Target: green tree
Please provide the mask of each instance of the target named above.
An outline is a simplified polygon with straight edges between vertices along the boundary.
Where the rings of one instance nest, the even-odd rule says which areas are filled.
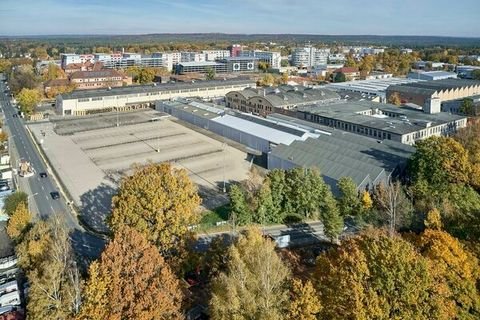
[[[480,80],[480,70],[476,70],[472,71],[472,79],[476,80]]]
[[[350,216],[355,216],[359,214],[361,210],[360,209],[361,205],[360,200],[358,193],[356,184],[351,177],[343,177],[338,180],[337,186],[340,192],[339,204],[340,211],[343,217]]]
[[[214,80],[216,75],[215,70],[212,68],[208,68],[206,71],[206,80]]]
[[[86,284],[83,295],[83,303],[78,320],[130,319],[152,320],[157,319],[161,320],[182,319],[181,308],[183,297],[179,282],[156,248],[140,233],[129,227],[122,227],[116,233],[113,239],[106,247],[99,260],[91,265],[89,271],[89,278]]]
[[[257,229],[249,229],[245,235],[240,235],[237,241],[230,248],[228,254],[227,270],[221,273],[214,281],[212,287],[212,296],[210,302],[211,316],[213,320],[242,319],[256,319],[260,320],[267,319],[284,319],[284,313],[287,308],[289,271],[275,251],[275,244],[269,240],[264,238]]]
[[[322,222],[324,226],[324,231],[325,235],[329,238],[331,242],[337,241],[338,237],[343,231],[344,223],[342,216],[340,215],[340,211],[337,205],[337,202],[334,197],[330,190],[328,190],[325,195],[321,209],[321,216]]]
[[[475,112],[474,111],[474,106],[473,99],[469,98],[464,98],[460,107],[459,111],[464,114],[469,116],[473,116]]]
[[[313,218],[318,217],[318,210],[320,207],[321,201],[324,197],[327,187],[317,169],[305,168],[295,168],[285,172],[285,183],[287,187],[286,194],[286,211],[291,214],[305,218]]]
[[[345,74],[341,72],[337,72],[335,75],[334,80],[334,82],[338,83],[339,82],[345,82],[346,80],[346,76]]]
[[[338,248],[329,251],[318,258],[314,277],[323,308],[321,314],[320,319],[452,319],[455,313],[453,302],[448,299],[448,288],[444,285],[435,281],[435,277],[431,273],[428,260],[420,255],[411,244],[396,235],[392,236],[381,230],[369,230],[351,238],[347,238]]]
[[[232,185],[229,192],[230,199],[231,203],[230,205],[231,211],[231,215],[230,219],[234,225],[246,225],[251,223],[253,219],[251,211],[246,200],[246,195],[244,190],[241,186],[237,185]]]
[[[28,206],[28,195],[24,192],[20,191],[16,191],[5,198],[3,209],[6,214],[10,216],[14,215],[13,214],[16,210],[19,204],[23,203],[27,208]]]
[[[17,96],[17,100],[20,107],[20,110],[26,114],[31,114],[35,112],[35,108],[39,103],[41,100],[42,94],[36,89],[29,89],[23,88]]]
[[[259,85],[262,86],[272,86],[275,82],[275,78],[272,74],[268,73],[266,74],[265,74],[259,82]]]
[[[188,227],[196,223],[200,217],[199,208],[201,200],[194,185],[185,170],[173,168],[170,163],[162,163],[135,167],[133,174],[122,179],[117,195],[112,198],[112,212],[109,222],[111,227],[114,232],[127,225],[134,228],[141,233],[156,246],[164,257],[172,257],[177,255],[182,249],[188,236]]]
[[[286,67],[290,66],[289,61],[287,60],[281,60],[281,67]]]
[[[272,221],[276,222],[282,222],[286,215],[285,202],[287,186],[285,184],[285,170],[275,169],[270,171],[269,172],[264,182],[264,183],[268,183],[271,189],[272,203],[273,206],[271,215],[278,217]]]

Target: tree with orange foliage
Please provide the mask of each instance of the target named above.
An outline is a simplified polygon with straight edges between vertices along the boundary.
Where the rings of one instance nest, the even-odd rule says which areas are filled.
[[[130,227],[120,227],[113,239],[106,247],[99,260],[91,264],[89,271],[89,277],[83,293],[83,303],[77,320],[120,320],[124,319],[153,320],[167,320],[182,319],[181,311],[182,295],[179,282],[156,248],[151,244],[147,240],[141,233]]]
[[[189,178],[186,170],[173,168],[168,162],[159,164],[150,164],[143,167],[136,167],[133,174],[124,178],[121,183],[117,194],[112,201],[112,213],[109,223],[114,232],[125,226],[130,226],[141,233],[159,249],[163,257],[169,258],[178,254],[178,251],[182,249],[188,236],[188,227],[199,220],[199,205],[201,201],[195,186]]]

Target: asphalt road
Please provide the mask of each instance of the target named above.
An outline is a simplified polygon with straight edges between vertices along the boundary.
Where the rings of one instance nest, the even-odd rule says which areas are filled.
[[[19,117],[12,116],[19,111],[11,104],[7,93],[5,93],[5,84],[0,81],[0,103],[5,116],[4,123],[7,125],[10,132],[9,145],[10,151],[15,159],[11,164],[17,166],[18,162],[22,159],[29,161],[34,169],[35,173],[32,177],[17,177],[18,184],[20,189],[29,195],[29,206],[31,211],[39,217],[46,218],[52,215],[58,214],[62,216],[68,229],[71,230],[71,235],[74,248],[77,254],[88,259],[93,259],[98,257],[105,244],[105,240],[85,231],[66,203],[66,199],[62,196],[58,199],[52,199],[50,192],[59,191],[59,188],[52,177],[52,172],[48,170],[25,127],[24,120]],[[39,172],[47,172],[48,176],[40,179]]]

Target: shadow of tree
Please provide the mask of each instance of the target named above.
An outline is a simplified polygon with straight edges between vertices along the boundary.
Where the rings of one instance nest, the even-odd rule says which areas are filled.
[[[95,235],[89,233],[75,229],[70,233],[72,247],[75,253],[78,266],[82,272],[85,274],[91,262],[99,258],[107,242],[107,240]]]
[[[96,232],[103,233],[108,233],[109,229],[106,223],[106,219],[109,215],[111,211],[111,207],[112,197],[116,194],[116,189],[111,185],[103,183],[96,188],[85,193],[80,197],[81,203],[81,215],[79,217],[86,226]]]

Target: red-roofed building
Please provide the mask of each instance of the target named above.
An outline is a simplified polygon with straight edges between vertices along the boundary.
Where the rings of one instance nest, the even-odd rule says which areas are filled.
[[[108,69],[109,70],[91,71],[78,71],[70,75],[70,82],[76,86],[76,88],[80,90],[85,89],[93,89],[109,87],[117,87],[125,85],[132,85],[132,78],[116,70]]]
[[[80,71],[98,71],[102,69],[103,67],[103,63],[101,62],[96,62],[94,63],[89,60],[84,63],[72,63],[65,66],[65,70],[64,70],[66,74],[71,74]]]
[[[347,81],[355,80],[359,80],[360,78],[360,73],[358,69],[359,68],[351,67],[341,67],[343,68],[336,69],[333,73],[333,77],[335,80],[335,75],[336,77],[337,73],[344,73]]]

